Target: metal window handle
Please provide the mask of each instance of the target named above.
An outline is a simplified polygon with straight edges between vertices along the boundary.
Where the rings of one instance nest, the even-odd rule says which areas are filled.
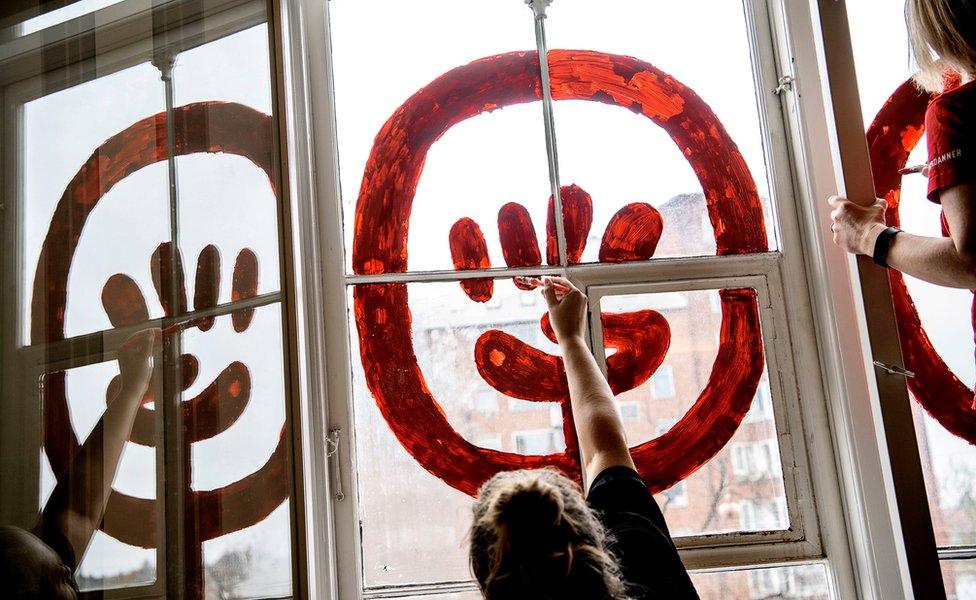
[[[340,447],[339,440],[341,433],[341,428],[336,427],[329,430],[327,437],[325,438],[327,454],[326,455],[327,459],[334,459],[334,464],[332,470],[332,483],[334,490],[334,496],[337,501],[343,501],[345,497],[342,487],[341,470],[341,465],[339,459],[339,453]]]
[[[915,378],[915,372],[907,370],[901,367],[890,365],[876,360],[873,364],[878,368],[892,375],[900,375],[909,378]]]
[[[777,87],[771,90],[771,93],[778,96],[793,89],[793,83],[797,80],[791,75],[786,75],[779,78],[777,82]]]

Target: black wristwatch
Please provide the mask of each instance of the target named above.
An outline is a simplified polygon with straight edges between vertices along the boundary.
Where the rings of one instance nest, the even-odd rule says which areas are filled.
[[[891,244],[896,235],[903,231],[896,227],[889,227],[880,233],[876,240],[873,255],[873,261],[880,266],[888,268],[887,259]]]

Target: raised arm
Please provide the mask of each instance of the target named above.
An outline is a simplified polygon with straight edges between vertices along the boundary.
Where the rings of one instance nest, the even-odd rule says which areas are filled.
[[[121,375],[121,387],[119,393],[109,402],[103,415],[81,447],[65,473],[60,478],[43,511],[38,534],[62,555],[62,560],[72,568],[77,566],[69,563],[81,560],[90,541],[103,516],[125,443],[129,438],[137,411],[148,388],[152,371],[151,357],[158,330],[149,329],[139,332],[128,339],[119,350],[118,359]],[[66,540],[74,555],[70,557],[63,555],[61,540]],[[51,536],[60,536],[57,541]]]
[[[903,232],[893,238],[887,257],[888,265],[906,274],[940,286],[970,289],[976,288],[976,184],[955,185],[939,194],[951,237],[943,238],[919,236]],[[843,198],[833,196],[829,201],[833,208],[832,217],[835,242],[850,252],[872,256],[878,235],[886,228],[883,219],[885,203],[879,200],[872,207],[861,207]]]
[[[586,490],[597,475],[608,467],[620,465],[634,468],[634,463],[628,449],[623,427],[613,401],[613,394],[585,341],[584,324],[587,302],[586,296],[570,282],[563,278],[547,278],[543,292],[548,304],[551,323],[562,351],[567,378],[573,414],[585,476]],[[553,282],[567,288],[566,292],[558,291]]]

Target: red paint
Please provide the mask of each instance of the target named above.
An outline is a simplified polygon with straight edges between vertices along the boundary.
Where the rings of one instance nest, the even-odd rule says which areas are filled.
[[[165,242],[160,244],[151,256],[151,267],[152,281],[161,304],[166,315],[180,315],[186,312],[186,299],[184,275],[181,253],[177,248],[175,253],[171,242]],[[176,288],[175,299],[171,294],[170,290]]]
[[[116,274],[109,278],[102,290],[102,303],[112,325],[117,328],[146,322],[150,319],[146,305],[145,300],[139,287],[129,276],[122,274]]]
[[[68,184],[54,212],[41,252],[34,281],[31,308],[31,344],[37,345],[64,339],[68,274],[89,215],[108,191],[135,171],[168,158],[167,117],[162,113],[142,120],[108,139],[96,149]],[[286,438],[282,429],[276,447],[262,467],[237,482],[212,490],[191,490],[189,484],[192,468],[190,443],[212,437],[232,426],[249,402],[251,385],[247,367],[237,361],[228,366],[202,393],[181,403],[185,438],[185,469],[188,537],[169,543],[184,543],[201,561],[200,543],[261,522],[288,497],[289,470]],[[171,144],[176,156],[200,153],[227,153],[245,157],[265,172],[277,196],[272,167],[274,138],[271,117],[239,104],[207,101],[179,107],[172,112],[176,134]],[[56,476],[60,477],[77,452],[80,445],[71,424],[63,371],[45,376],[41,382],[45,450]],[[155,547],[155,502],[112,491],[101,529],[123,543],[146,548]],[[178,253],[174,258],[171,244],[165,242],[150,257],[154,284],[169,318],[186,312],[186,293]],[[124,275],[113,275],[106,284],[101,297],[112,324],[131,324],[149,319],[144,297],[137,285]],[[252,251],[235,268],[234,294],[239,298],[253,296],[257,288],[257,263]],[[214,295],[213,257],[200,256],[195,289],[205,306]],[[131,440],[146,445],[154,444],[155,413],[143,406],[138,412]],[[195,358],[183,356],[183,389],[188,388],[199,373]],[[250,318],[237,317],[235,328],[249,323]],[[175,304],[170,299],[171,284],[178,291]]]
[[[219,250],[212,244],[203,248],[198,258],[195,280],[194,301],[194,310],[199,311],[205,310],[215,307],[218,301],[220,280],[220,268],[221,264]],[[201,331],[207,331],[213,327],[214,317],[209,317],[201,320],[198,326]]]
[[[506,204],[499,210],[497,222],[500,242],[505,262],[510,267],[540,266],[542,262],[539,246],[535,229],[530,216],[526,208],[518,203],[511,202]],[[532,288],[515,280],[515,285],[521,289],[528,290]]]
[[[491,268],[486,240],[479,226],[471,218],[462,218],[453,225],[449,234],[449,244],[454,266],[456,270],[474,270]],[[493,292],[493,280],[489,278],[464,280],[460,282],[461,287],[469,298],[474,301],[484,303],[491,299]]]
[[[365,378],[383,416],[402,445],[425,469],[461,491],[473,495],[484,481],[501,470],[551,466],[579,479],[579,465],[559,360],[498,331],[489,331],[477,341],[474,359],[483,378],[517,398],[562,403],[569,451],[548,456],[526,456],[476,447],[462,438],[450,424],[425,383],[414,352],[406,284],[361,284],[354,289],[354,311]],[[412,203],[429,147],[455,124],[489,110],[541,99],[537,54],[523,52],[488,57],[448,72],[406,101],[380,130],[365,169],[355,216],[352,269],[361,275],[407,271],[407,237]],[[768,250],[761,203],[746,163],[718,119],[699,97],[668,75],[637,59],[591,52],[562,50],[549,53],[554,99],[590,100],[621,106],[651,119],[669,134],[690,163],[703,187],[720,254],[754,253]],[[727,443],[750,406],[762,372],[763,356],[756,294],[750,290],[725,290],[721,294],[723,311],[721,345],[708,385],[689,412],[669,433],[634,449],[635,460],[653,491],[664,489],[695,471]],[[613,389],[625,390],[649,378],[668,349],[667,321],[653,310],[621,315],[605,315],[607,343],[619,349],[607,360]],[[610,259],[647,254],[656,246],[654,218],[648,210],[633,208],[618,217],[612,231],[603,236]],[[539,248],[526,210],[507,204],[500,212],[499,233],[507,265],[535,262],[532,247]],[[570,261],[579,262],[592,219],[592,200],[576,185],[562,190]],[[547,260],[554,262],[554,216],[551,208],[547,226]],[[647,227],[647,239],[627,239],[627,223]]]
[[[611,219],[605,231],[599,253],[599,261],[613,263],[646,260],[653,256],[663,231],[663,219],[656,209],[645,203],[632,203],[621,208]]]
[[[713,364],[708,383],[694,404],[672,429],[661,436],[630,449],[639,472],[651,490],[663,490],[688,477],[723,448],[735,432],[751,405],[763,371],[764,357],[756,295],[752,289],[739,290],[722,290],[720,294],[722,302],[722,322],[718,354]]]
[[[568,186],[562,186],[560,192],[563,215],[564,231],[567,247],[567,259],[570,264],[579,264],[586,243],[588,234],[592,224],[593,214],[592,200],[589,194],[573,183]],[[560,265],[556,228],[554,200],[550,195],[548,209],[546,231],[547,235],[546,246],[546,254],[548,265]]]
[[[256,296],[258,287],[258,259],[254,252],[248,248],[244,248],[238,253],[233,272],[231,300],[237,302]],[[245,308],[234,311],[231,315],[233,327],[236,332],[240,333],[248,329],[254,314],[254,308]]]
[[[891,268],[889,275],[905,366],[916,374],[907,380],[913,396],[928,413],[949,431],[972,444],[976,444],[976,412],[973,408],[973,390],[956,377],[939,355],[925,331],[901,273]],[[910,154],[924,133],[924,116],[931,96],[918,91],[912,82],[908,81],[902,84],[885,103],[868,129],[867,134],[870,149],[876,193],[888,202],[887,223],[897,226],[900,222],[899,209],[901,194],[901,177],[897,171],[906,165]]]

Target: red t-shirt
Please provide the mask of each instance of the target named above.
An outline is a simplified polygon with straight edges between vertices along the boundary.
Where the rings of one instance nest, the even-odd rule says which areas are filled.
[[[925,124],[928,145],[928,199],[934,202],[940,202],[939,193],[951,187],[976,180],[976,82],[970,82],[938,96],[930,103],[926,113]],[[976,339],[976,298],[973,299],[970,317]],[[941,217],[942,232],[947,238],[950,234],[948,224],[943,213]],[[976,410],[976,396],[972,406]]]
[[[926,113],[925,125],[928,144],[929,169],[928,180],[928,198],[934,202],[939,202],[939,192],[956,185],[976,180],[976,86],[976,82],[970,82],[938,96],[930,103]]]

